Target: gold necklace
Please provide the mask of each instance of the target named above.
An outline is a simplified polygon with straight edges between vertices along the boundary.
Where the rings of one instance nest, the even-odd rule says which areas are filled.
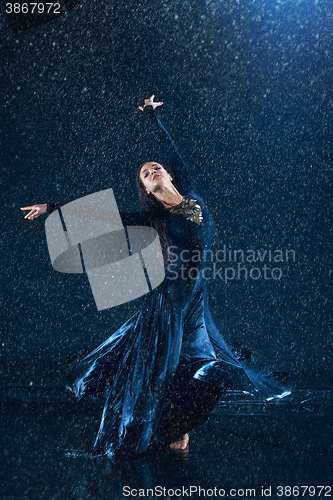
[[[188,196],[184,196],[180,204],[168,208],[169,212],[176,215],[180,215],[200,225],[204,225],[203,222],[203,218],[201,206],[196,202],[198,201]]]

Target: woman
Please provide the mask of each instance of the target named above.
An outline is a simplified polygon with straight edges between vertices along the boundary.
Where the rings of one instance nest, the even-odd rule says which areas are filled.
[[[212,262],[215,227],[211,214],[198,194],[194,191],[190,175],[170,136],[154,113],[155,108],[163,104],[151,96],[140,109],[151,119],[168,152],[170,172],[159,163],[150,161],[139,168],[137,178],[139,193],[145,212],[137,214],[121,214],[124,225],[150,225],[156,228],[159,234],[164,255],[166,276],[163,283],[144,297],[141,309],[95,350],[81,359],[76,359],[67,367],[66,378],[69,387],[78,398],[90,395],[102,395],[105,401],[101,425],[92,451],[97,454],[131,454],[144,452],[154,440],[162,440],[175,449],[186,449],[189,439],[188,432],[200,423],[204,422],[220,397],[230,387],[244,387],[244,382],[251,381],[252,389],[259,390],[266,399],[283,396],[290,392],[278,382],[274,373],[254,366],[247,351],[243,349],[236,351],[229,348],[212,320],[208,306],[206,284]],[[21,209],[30,211],[24,218],[32,219],[60,207],[53,205],[35,205]]]

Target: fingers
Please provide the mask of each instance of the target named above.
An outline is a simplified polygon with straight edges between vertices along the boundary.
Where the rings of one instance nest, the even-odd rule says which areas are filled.
[[[30,219],[34,218],[36,212],[35,210],[31,210],[24,218],[26,219]]]
[[[153,95],[148,99],[144,99],[145,103],[143,107],[141,106],[139,106],[139,108],[142,112],[143,111],[145,107],[151,105],[153,108],[154,109],[158,106],[164,105],[163,104],[163,102],[154,102],[155,95]]]
[[[24,218],[26,219],[30,219],[37,218],[40,214],[38,209],[35,208],[29,212]]]
[[[47,213],[47,204],[36,204],[34,205],[25,207],[21,207],[21,210],[30,210],[30,212],[23,218],[28,219],[32,219],[36,218],[45,213]]]
[[[28,206],[26,207],[22,207],[19,209],[24,210],[29,210],[31,211],[27,214],[26,214],[24,218],[27,219],[32,219],[38,217],[40,214],[38,208],[34,206]]]

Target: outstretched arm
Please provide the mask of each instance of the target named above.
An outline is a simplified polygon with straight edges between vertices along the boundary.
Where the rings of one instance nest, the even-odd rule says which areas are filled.
[[[170,135],[165,128],[160,120],[156,116],[154,112],[155,108],[162,105],[162,102],[154,102],[154,94],[148,99],[146,99],[143,107],[138,108],[151,118],[157,128],[159,137],[167,153],[170,165],[176,185],[179,191],[184,194],[192,188],[193,182],[187,167]]]

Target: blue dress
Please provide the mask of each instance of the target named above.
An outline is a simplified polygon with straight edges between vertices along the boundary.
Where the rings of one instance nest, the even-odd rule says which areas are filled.
[[[88,395],[102,396],[105,402],[100,426],[94,445],[94,454],[142,454],[157,437],[167,442],[175,441],[200,423],[204,422],[220,397],[227,389],[233,387],[260,392],[265,399],[285,396],[290,390],[277,380],[273,372],[255,364],[246,350],[234,351],[223,339],[223,328],[217,328],[209,311],[207,292],[207,277],[212,275],[212,256],[214,248],[215,228],[211,214],[200,196],[194,191],[190,175],[171,138],[159,119],[151,112],[149,116],[166,148],[175,186],[185,198],[183,204],[162,213],[172,259],[166,263],[166,277],[160,285],[144,297],[141,308],[102,344],[75,364],[67,374],[67,385],[79,399]],[[151,224],[151,220],[145,212],[136,214],[122,214],[124,226]]]

